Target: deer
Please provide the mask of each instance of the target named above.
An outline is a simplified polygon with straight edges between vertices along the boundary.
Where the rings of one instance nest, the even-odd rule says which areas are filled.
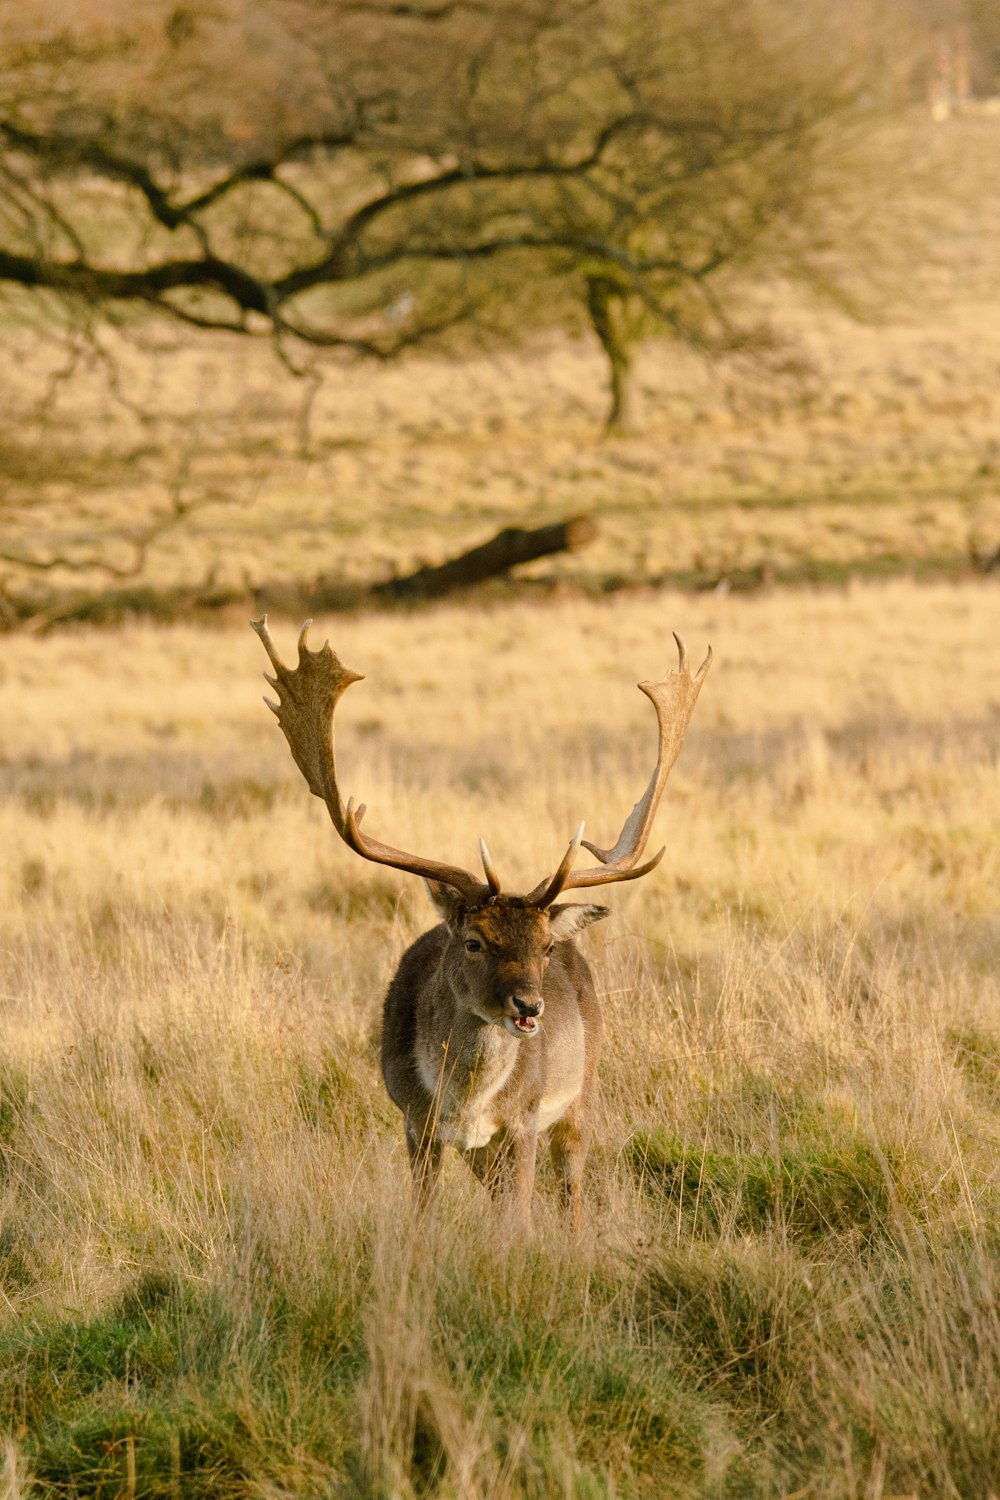
[[[558,901],[566,893],[644,877],[660,864],[666,849],[643,859],[664,786],[678,756],[712,657],[711,646],[697,671],[691,673],[684,641],[674,633],[680,662],[659,681],[637,684],[655,708],[658,726],[657,761],[646,790],[630,812],[615,843],[605,850],[583,839],[584,823],[578,827],[554,873],[523,895],[505,892],[484,840],[478,841],[484,879],[460,867],[398,849],[361,831],[367,806],[341,799],[336,770],[334,714],[343,692],[364,677],[344,666],[327,641],[317,652],[307,646],[308,620],[298,637],[298,666],[289,669],[278,656],[265,616],[252,622],[274,670],[264,675],[279,699],[264,697],[311,792],[324,801],[339,838],[363,859],[422,877],[441,921],[405,950],[382,1004],[381,1069],[388,1094],[401,1113],[417,1199],[425,1207],[440,1176],[444,1147],[455,1146],[494,1197],[510,1207],[514,1224],[530,1235],[538,1140],[546,1134],[571,1225],[581,1227],[583,1171],[592,1135],[604,1018],[590,968],[574,939],[586,928],[611,914],[604,905]],[[599,862],[590,868],[573,869],[581,845]]]

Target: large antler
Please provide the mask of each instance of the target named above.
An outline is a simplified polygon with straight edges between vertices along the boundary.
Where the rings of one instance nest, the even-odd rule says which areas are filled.
[[[655,868],[665,853],[664,847],[651,859],[640,864],[665,783],[678,756],[702,685],[712,660],[711,647],[695,675],[691,675],[684,641],[674,632],[679,654],[679,669],[668,672],[660,682],[641,682],[638,687],[653,703],[658,719],[659,741],[657,764],[645,793],[629,815],[614,846],[606,851],[582,839],[583,825],[577,830],[555,875],[538,886],[527,899],[533,904],[546,908],[563,891],[639,878]],[[594,868],[571,872],[572,861],[581,843],[602,862]]]
[[[312,793],[325,802],[337,832],[354,851],[366,859],[452,886],[473,903],[499,891],[500,885],[485,845],[480,845],[488,884],[484,886],[476,877],[463,869],[406,853],[361,834],[359,826],[367,809],[364,804],[355,807],[351,798],[345,806],[338,790],[334,746],[333,718],[336,705],[345,690],[363,677],[344,666],[326,641],[319,651],[308,650],[306,639],[310,621],[304,623],[298,639],[298,666],[293,670],[285,666],[277,654],[265,617],[250,622],[263,644],[276,674],[265,678],[278,693],[279,703],[264,699],[275,714],[294,758]]]

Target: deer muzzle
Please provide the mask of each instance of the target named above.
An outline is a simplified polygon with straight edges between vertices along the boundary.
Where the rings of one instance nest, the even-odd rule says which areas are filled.
[[[506,996],[508,1011],[504,1018],[504,1024],[515,1036],[531,1036],[537,1034],[539,1027],[539,1020],[544,1008],[544,1002],[540,993],[526,986],[512,991]]]

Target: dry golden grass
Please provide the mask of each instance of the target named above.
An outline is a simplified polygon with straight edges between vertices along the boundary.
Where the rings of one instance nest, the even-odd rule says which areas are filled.
[[[674,593],[653,584],[771,570],[791,576],[953,569],[999,545],[996,271],[990,240],[994,123],[967,121],[928,137],[928,150],[972,170],[934,243],[950,252],[920,272],[909,320],[867,329],[796,303],[785,288],[759,294],[760,310],[797,326],[802,376],[758,381],[651,344],[640,367],[648,423],[641,437],[601,442],[601,366],[588,348],[557,340],[515,358],[328,371],[318,386],[288,384],[261,347],[187,343],[167,353],[114,345],[125,402],[110,401],[99,363],[43,393],[57,365],[35,339],[7,330],[4,537],[40,549],[99,547],[150,508],[216,496],[151,553],[150,582],[369,579],[457,550],[503,525],[593,510],[603,529],[592,550],[527,572],[584,585],[543,600],[497,594],[487,606],[317,623],[366,680],[344,700],[339,759],[346,787],[368,800],[371,830],[462,864],[484,834],[509,888],[526,888],[552,866],[581,815],[598,843],[612,836],[650,771],[653,714],[633,684],[672,663],[671,628],[718,654],[659,820],[669,855],[655,875],[611,894],[614,916],[585,937],[608,1017],[600,1138],[587,1170],[587,1229],[568,1237],[543,1163],[532,1246],[510,1246],[458,1158],[449,1160],[438,1217],[415,1237],[401,1129],[376,1070],[379,1001],[401,951],[433,918],[418,881],[361,863],[339,844],[260,700],[263,651],[243,622],[5,637],[0,683],[0,1496],[435,1498],[789,1497],[992,1496],[1000,1473],[1000,985],[997,600],[992,580],[868,583],[816,592]],[[622,577],[649,581],[646,592],[600,594]],[[271,622],[289,654],[299,621]]]
[[[0,1426],[7,1430],[6,1494],[513,1496],[988,1495],[1000,1464],[1000,1248],[996,1234],[1000,1108],[997,729],[994,586],[897,583],[810,594],[634,597],[353,618],[333,635],[343,659],[369,677],[344,699],[339,756],[346,787],[366,796],[372,830],[464,864],[483,832],[508,885],[523,888],[554,862],[580,815],[598,842],[612,834],[649,773],[653,715],[633,684],[671,664],[671,627],[718,653],[659,820],[669,856],[655,876],[612,893],[615,915],[586,941],[609,1017],[600,1143],[588,1168],[588,1229],[568,1239],[541,1171],[534,1246],[511,1251],[457,1157],[448,1162],[441,1214],[423,1244],[412,1240],[403,1134],[377,1078],[374,1043],[381,992],[401,950],[432,918],[418,881],[364,865],[339,844],[258,696],[264,653],[248,628],[141,627],[7,640],[0,672],[2,895],[0,902]],[[271,621],[290,653],[294,625]]]
[[[971,551],[994,552],[1000,540],[997,367],[1000,345],[995,300],[930,314],[914,325],[868,330],[832,315],[803,321],[797,357],[807,372],[797,379],[706,366],[670,344],[650,344],[639,367],[647,415],[642,433],[608,443],[600,435],[604,372],[590,348],[561,341],[519,357],[453,363],[414,359],[392,370],[329,368],[311,407],[308,435],[301,431],[301,404],[311,393],[282,372],[266,348],[209,343],[152,363],[120,350],[131,395],[158,413],[145,422],[113,404],[101,382],[73,382],[43,427],[34,428],[25,391],[18,430],[6,438],[14,537],[37,553],[99,545],[121,562],[127,553],[107,540],[140,516],[168,510],[174,496],[220,499],[160,541],[150,555],[148,579],[161,585],[203,580],[209,570],[220,587],[303,581],[326,575],[367,583],[451,554],[514,522],[533,525],[583,511],[599,517],[601,538],[583,554],[533,565],[524,574],[604,586],[620,579],[710,580],[745,568],[819,576],[845,568],[965,566]],[[55,573],[44,584],[94,580]]]

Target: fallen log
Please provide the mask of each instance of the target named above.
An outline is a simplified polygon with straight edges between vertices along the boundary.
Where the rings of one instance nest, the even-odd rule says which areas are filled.
[[[437,566],[425,566],[410,574],[373,585],[371,592],[378,596],[404,600],[439,596],[452,590],[474,585],[504,574],[514,567],[561,551],[575,551],[590,543],[598,535],[598,527],[593,518],[585,515],[568,518],[564,521],[535,529],[506,527],[487,542]]]
[[[159,588],[139,582],[126,588],[90,591],[68,590],[56,592],[44,598],[19,599],[0,592],[0,634],[17,628],[41,633],[72,621],[114,626],[129,617],[147,616],[166,620],[189,616],[195,612],[221,612],[249,601],[258,614],[266,609],[288,613],[355,610],[373,602],[419,602],[502,575],[515,566],[561,551],[577,551],[598,535],[598,525],[590,516],[577,516],[539,529],[505,528],[487,542],[440,565],[421,568],[412,574],[373,584],[327,576],[311,585],[272,581],[252,588],[216,585],[211,579],[193,586]]]

